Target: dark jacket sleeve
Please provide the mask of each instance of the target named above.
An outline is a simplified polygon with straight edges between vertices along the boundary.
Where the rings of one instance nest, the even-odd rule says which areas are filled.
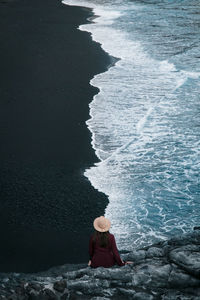
[[[89,253],[90,261],[92,259],[94,252],[94,247],[93,236],[90,237],[89,246]]]
[[[125,264],[121,259],[116,245],[115,238],[112,234],[112,250],[115,260],[119,266],[124,266]]]

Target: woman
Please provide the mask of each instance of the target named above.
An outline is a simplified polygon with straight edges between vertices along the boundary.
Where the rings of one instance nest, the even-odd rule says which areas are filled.
[[[93,224],[95,229],[95,233],[91,236],[89,244],[89,251],[90,259],[88,265],[94,268],[99,267],[111,267],[116,264],[120,266],[124,266],[126,264],[132,262],[126,262],[122,261],[120,257],[117,249],[115,240],[114,235],[109,233],[109,230],[111,225],[110,221],[106,218],[102,216],[95,219]]]

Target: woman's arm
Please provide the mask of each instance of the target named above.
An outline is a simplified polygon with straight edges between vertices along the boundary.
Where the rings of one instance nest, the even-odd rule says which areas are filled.
[[[93,236],[90,237],[89,246],[89,254],[90,260],[91,260],[94,253],[94,249]]]
[[[125,264],[126,263],[122,261],[119,254],[116,244],[115,239],[115,238],[112,234],[112,241],[111,239],[112,246],[112,250],[114,257],[116,261],[119,266],[124,266]]]
[[[89,260],[88,265],[89,266],[91,266],[91,260]]]

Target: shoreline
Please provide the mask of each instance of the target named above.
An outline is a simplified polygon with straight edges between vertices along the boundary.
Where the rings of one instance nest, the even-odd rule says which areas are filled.
[[[91,144],[91,134],[85,123],[89,116],[89,105],[98,88],[91,87],[89,83],[93,76],[107,70],[113,60],[102,49],[99,44],[92,40],[90,34],[77,29],[78,25],[86,24],[92,15],[92,9],[68,6],[58,1],[49,0],[43,1],[32,1],[27,4],[25,0],[1,1],[1,25],[4,30],[0,34],[4,43],[0,53],[2,62],[1,83],[1,99],[3,99],[0,111],[3,127],[0,156],[1,177],[0,182],[1,186],[0,217],[0,233],[2,237],[2,246],[0,252],[0,267],[3,272],[36,272],[44,270],[56,265],[85,262],[88,257],[88,241],[94,218],[103,214],[108,201],[105,195],[95,190],[82,172],[98,161]]]

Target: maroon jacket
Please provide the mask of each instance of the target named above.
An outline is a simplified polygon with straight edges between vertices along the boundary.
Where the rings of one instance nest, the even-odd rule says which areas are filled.
[[[109,243],[107,247],[100,247],[98,240],[98,239],[94,242],[93,240],[93,236],[91,236],[89,244],[89,252],[91,263],[91,267],[111,267],[116,264],[120,265],[121,266],[125,265],[124,261],[123,263],[120,257],[117,249],[115,240],[114,235],[109,233]]]

